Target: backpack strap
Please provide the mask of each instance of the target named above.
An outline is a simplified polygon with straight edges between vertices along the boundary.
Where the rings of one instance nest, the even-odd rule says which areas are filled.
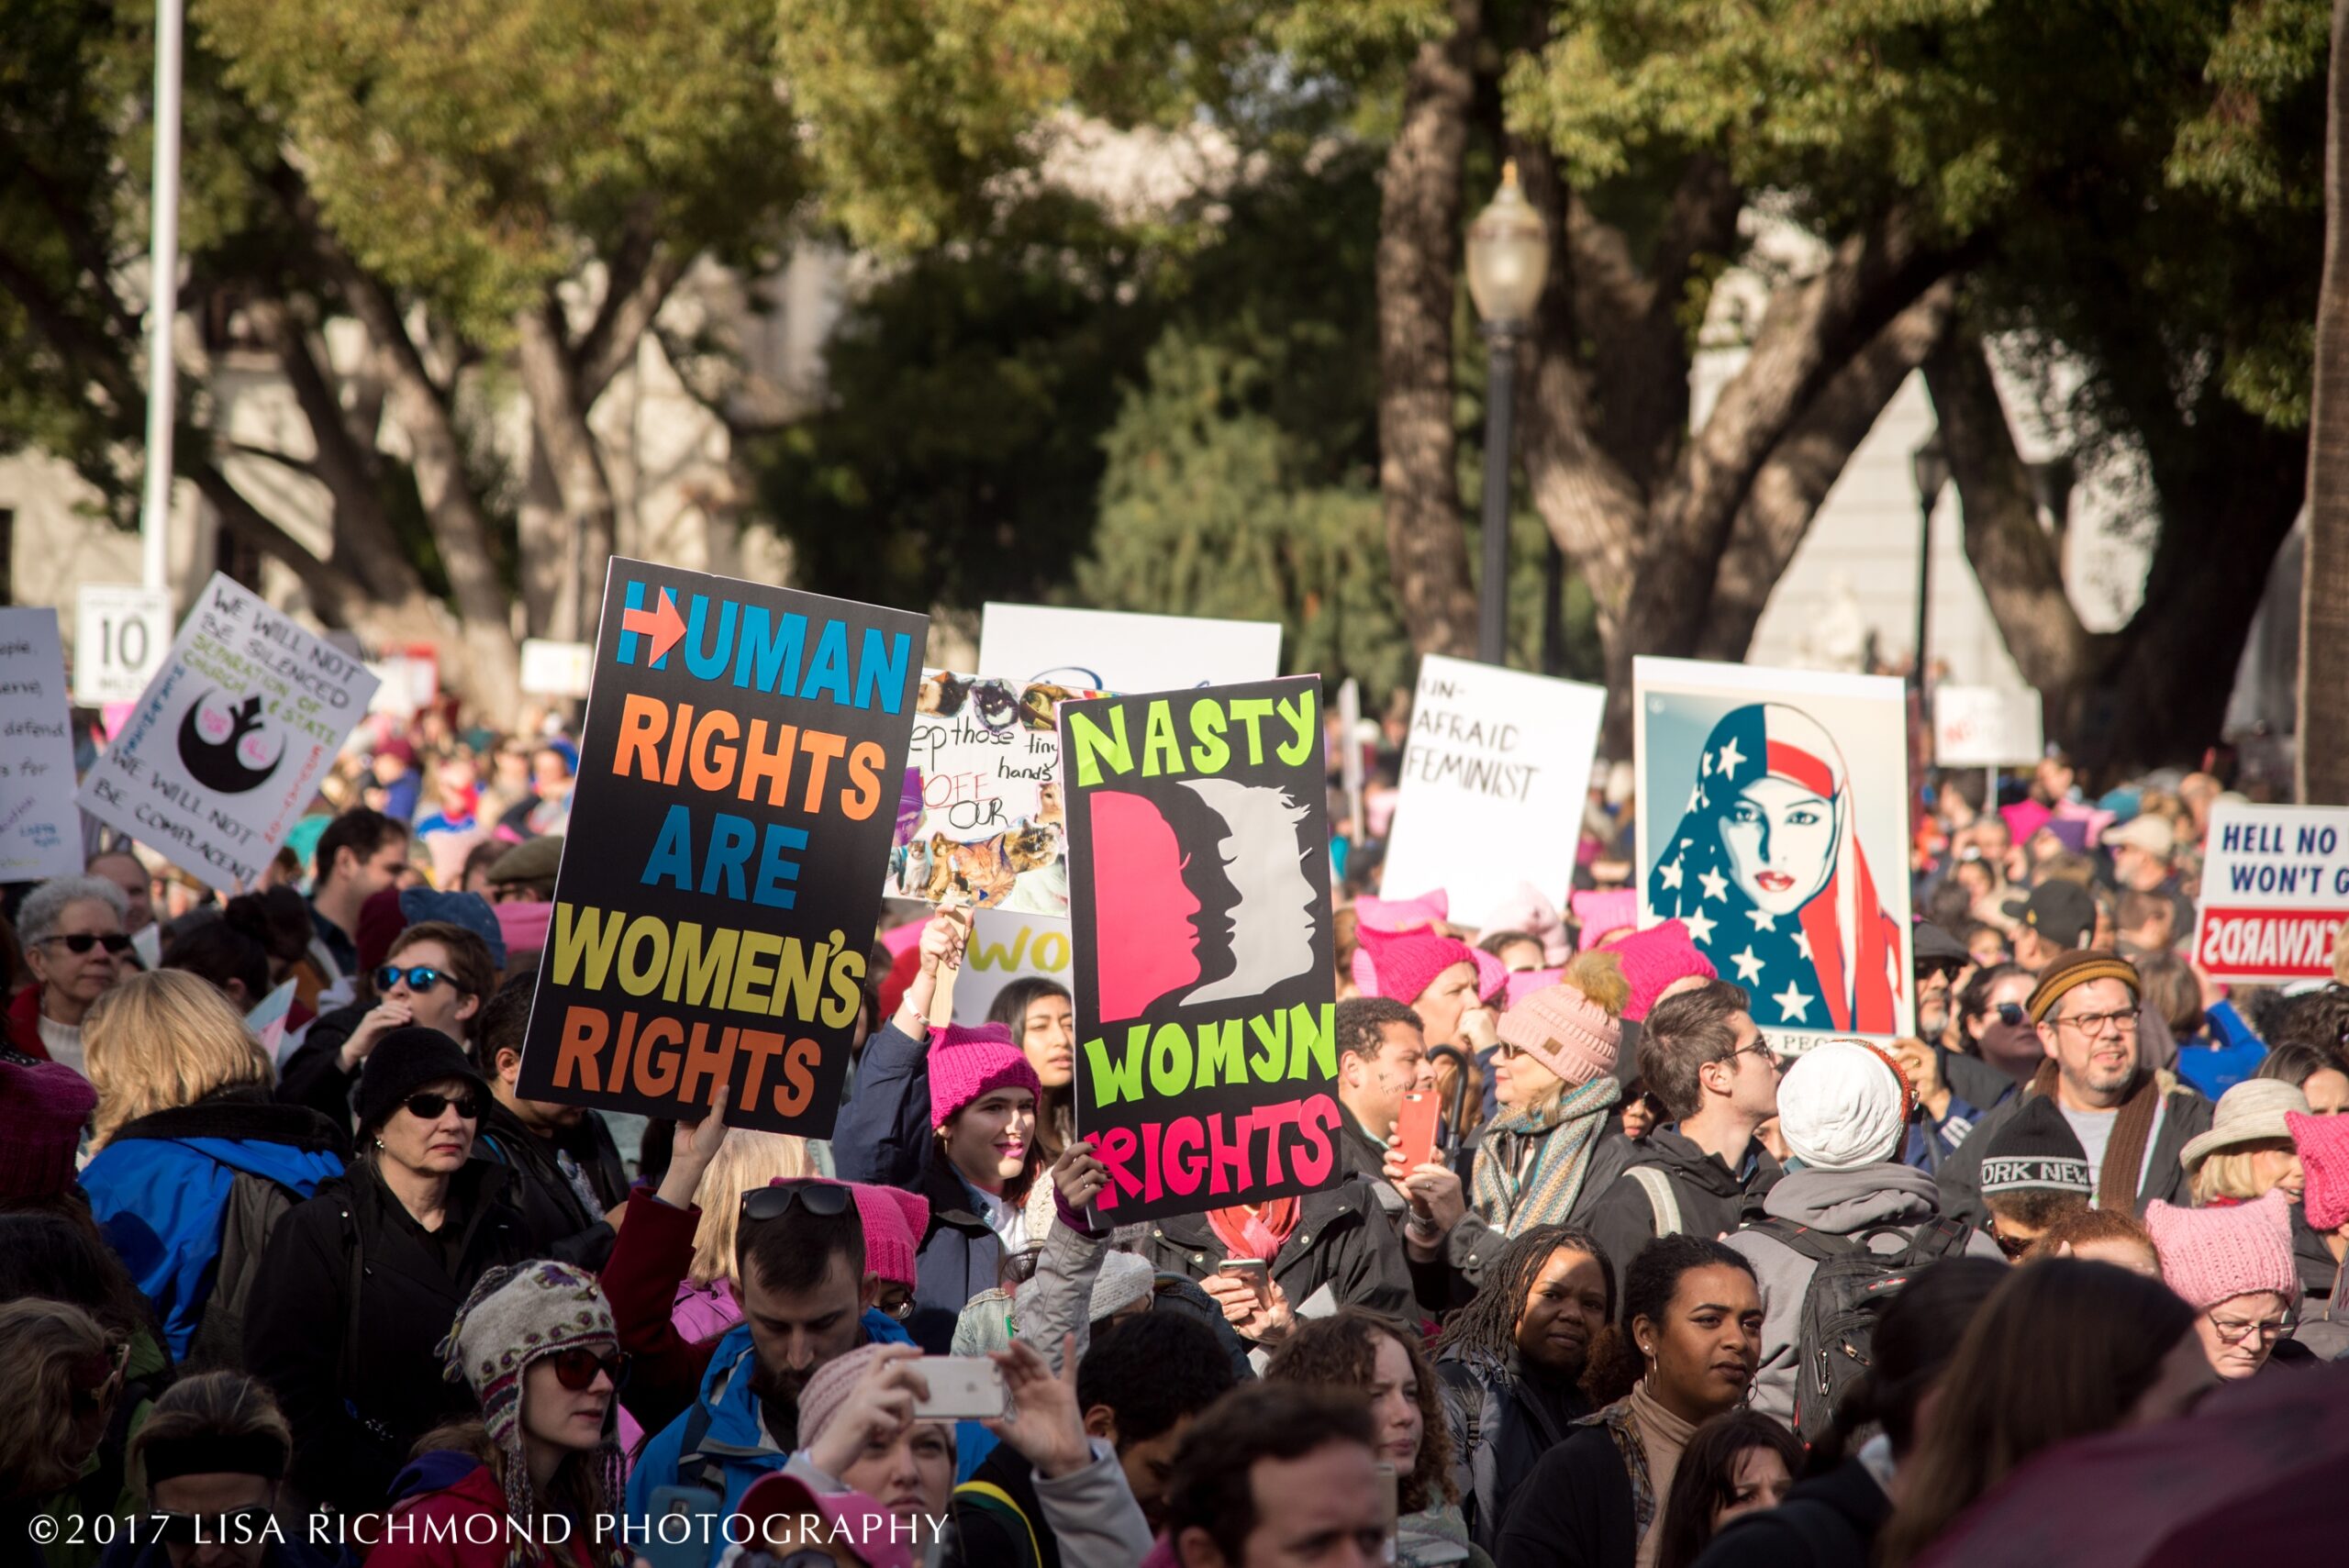
[[[712,1492],[722,1500],[726,1491],[723,1470],[718,1461],[699,1451],[715,1417],[706,1402],[697,1398],[686,1413],[676,1464],[676,1485]]]
[[[1645,1192],[1653,1215],[1656,1236],[1661,1237],[1682,1233],[1685,1226],[1677,1197],[1667,1174],[1653,1166],[1633,1166],[1626,1172]]]
[[[1851,1253],[1855,1248],[1865,1244],[1865,1237],[1858,1239],[1830,1235],[1774,1215],[1758,1221],[1747,1228],[1751,1231],[1767,1235],[1812,1262],[1824,1262]]]
[[[1004,1489],[993,1483],[974,1480],[962,1484],[953,1490],[956,1497],[969,1496],[975,1506],[993,1513],[1008,1514],[1025,1534],[1028,1543],[1027,1563],[1039,1564],[1043,1561],[1041,1546],[1033,1524],[1016,1502]]]
[[[1905,1267],[1919,1267],[1943,1258],[1962,1253],[1974,1228],[1964,1221],[1949,1218],[1940,1218],[1928,1224],[1918,1227],[1909,1243],[1904,1261]]]

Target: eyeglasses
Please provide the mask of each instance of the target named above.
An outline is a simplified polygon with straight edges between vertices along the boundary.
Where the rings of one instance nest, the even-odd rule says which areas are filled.
[[[459,1117],[466,1120],[477,1120],[480,1113],[479,1098],[471,1094],[452,1097],[431,1092],[420,1092],[407,1097],[403,1103],[406,1109],[420,1119],[428,1121],[437,1120],[444,1111],[453,1106]]]
[[[743,1192],[738,1216],[742,1221],[765,1222],[782,1218],[796,1204],[805,1207],[810,1214],[822,1218],[835,1218],[846,1211],[852,1201],[852,1192],[843,1184],[816,1181],[801,1181],[773,1184]]]
[[[275,1511],[267,1505],[252,1505],[218,1514],[179,1514],[156,1510],[148,1512],[143,1520],[154,1533],[151,1538],[171,1544],[242,1544],[266,1540]]]
[[[881,1291],[874,1304],[875,1307],[892,1319],[902,1322],[910,1318],[916,1307],[916,1296],[907,1286],[890,1281]]]
[[[444,980],[451,978],[444,972],[429,964],[405,967],[387,963],[377,970],[373,977],[378,993],[387,992],[404,978],[410,991],[421,994],[429,992]]]
[[[1757,1033],[1755,1040],[1752,1044],[1735,1048],[1725,1060],[1733,1062],[1736,1057],[1744,1054],[1755,1054],[1775,1064],[1779,1061],[1779,1052],[1772,1044],[1767,1036]]]
[[[551,1364],[558,1381],[565,1390],[581,1393],[591,1387],[598,1372],[608,1377],[615,1390],[624,1383],[632,1361],[628,1353],[617,1351],[602,1355],[584,1348],[574,1347],[554,1352],[544,1359]]]
[[[2288,1318],[2270,1320],[2246,1321],[2222,1319],[2206,1312],[2205,1317],[2222,1343],[2231,1346],[2240,1344],[2255,1334],[2263,1343],[2273,1342],[2280,1339],[2291,1325]]]
[[[2000,1023],[2010,1029],[2022,1027],[2028,1020],[2027,1009],[2021,1004],[2013,1002],[2002,1002],[1996,1005],[1995,1012]]]
[[[2139,1027],[2139,1016],[2134,1010],[2119,1010],[2111,1012],[2059,1017],[2053,1020],[2059,1025],[2069,1025],[2080,1030],[2082,1034],[2092,1037],[2110,1032],[2119,1035],[2133,1035]]]
[[[130,950],[133,941],[129,936],[119,932],[105,933],[77,933],[54,935],[42,939],[42,942],[61,944],[74,955],[86,955],[102,943],[108,954],[119,955]]]

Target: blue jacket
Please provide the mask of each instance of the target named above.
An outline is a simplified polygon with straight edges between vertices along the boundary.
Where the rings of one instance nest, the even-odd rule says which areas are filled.
[[[84,1169],[80,1179],[96,1220],[139,1289],[151,1302],[174,1361],[185,1358],[212,1293],[231,1188],[240,1173],[276,1182],[304,1200],[344,1168],[340,1131],[307,1108],[247,1100],[231,1095],[157,1113],[125,1125]]]
[[[679,1470],[690,1429],[696,1438],[695,1449],[723,1475],[724,1493],[718,1512],[728,1517],[738,1511],[743,1495],[757,1478],[785,1467],[792,1453],[775,1451],[763,1427],[756,1398],[751,1391],[754,1351],[748,1324],[739,1324],[719,1340],[704,1378],[697,1402],[666,1428],[646,1440],[630,1474],[626,1492],[626,1512],[630,1520],[650,1520],[654,1491],[681,1485]],[[882,1313],[869,1309],[862,1315],[866,1341],[909,1342],[903,1328]],[[721,1533],[714,1533],[707,1559],[714,1568],[727,1547]],[[691,1466],[683,1485],[697,1485],[702,1463]]]
[[[962,1309],[974,1296],[1001,1284],[1002,1249],[997,1236],[980,1215],[959,1174],[931,1154],[927,1049],[891,1023],[870,1038],[861,1056],[855,1092],[840,1114],[830,1143],[839,1177],[846,1181],[900,1187],[922,1194],[931,1205],[927,1230],[918,1241],[915,1311],[907,1329],[927,1354],[947,1354]]]

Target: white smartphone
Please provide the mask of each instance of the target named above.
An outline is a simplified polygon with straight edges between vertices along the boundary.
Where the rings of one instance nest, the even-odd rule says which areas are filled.
[[[998,1367],[986,1357],[921,1357],[915,1368],[927,1384],[930,1396],[916,1402],[913,1412],[917,1418],[943,1420],[996,1418],[1005,1415],[1006,1396]]]

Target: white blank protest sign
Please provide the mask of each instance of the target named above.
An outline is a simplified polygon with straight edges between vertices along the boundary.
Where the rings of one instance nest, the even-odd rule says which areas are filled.
[[[2041,696],[2036,690],[1945,685],[1934,688],[1932,695],[1935,764],[1943,767],[1988,767],[2035,762],[2043,748]]]
[[[1151,615],[989,602],[984,609],[977,673],[1026,684],[1047,683],[1119,694],[1138,694],[1269,680],[1279,676],[1281,629],[1279,624]]]
[[[1570,887],[1592,760],[1605,708],[1605,688],[1431,654],[1421,662],[1398,798],[1383,872],[1383,896],[1410,899],[1440,886],[1447,891],[1455,920],[1473,925],[1525,882],[1562,906]]]

